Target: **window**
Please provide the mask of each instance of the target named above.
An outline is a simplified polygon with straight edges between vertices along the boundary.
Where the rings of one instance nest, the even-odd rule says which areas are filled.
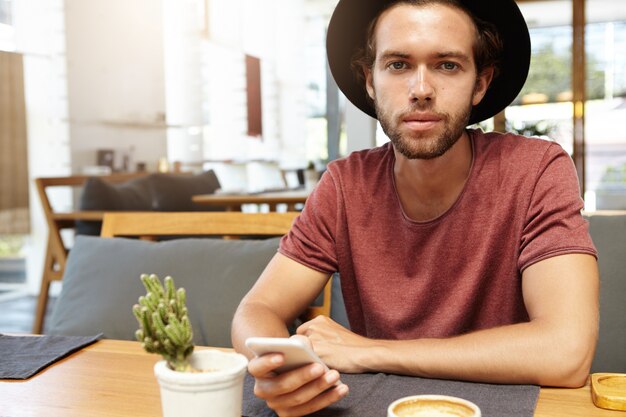
[[[626,134],[619,123],[626,118],[626,11],[618,0],[554,0],[532,1],[517,0],[529,26],[532,46],[532,61],[529,77],[521,93],[506,111],[507,127],[511,130],[556,141],[574,157],[584,193],[586,210],[626,209]],[[576,73],[582,74],[579,59],[574,65],[573,51],[582,50],[580,43],[574,44],[574,29],[583,27],[580,10],[584,5],[585,71],[584,77],[576,78]],[[584,119],[584,128],[575,128],[574,115],[576,111],[578,127]],[[580,104],[575,106],[575,100],[580,100]]]
[[[307,136],[306,143],[306,160],[328,159],[328,153],[327,143],[328,139],[327,96],[325,33],[328,16],[322,15],[308,16],[306,28],[307,32],[305,49],[306,57],[305,66],[306,88],[307,120],[306,131]]]
[[[586,198],[589,207],[600,210],[615,209],[626,209],[626,133],[623,128],[623,122],[626,118],[626,30],[626,11],[620,16],[616,8],[609,16],[596,16],[590,12],[586,27],[586,87],[587,91],[585,133],[586,142],[585,157],[587,169],[585,179]],[[608,7],[610,2],[602,1],[590,1],[587,8]]]
[[[0,24],[11,25],[12,23],[12,5],[11,0],[0,0]]]
[[[572,55],[572,42],[571,15],[567,16],[566,10],[572,10],[570,5],[563,4],[558,7],[564,9],[558,13],[565,19],[557,26],[543,26],[541,21],[531,15],[526,17],[530,27],[532,51],[531,65],[527,81],[516,99],[506,110],[507,130],[528,136],[535,136],[558,142],[568,153],[573,154],[572,83],[572,73],[571,69]]]
[[[11,51],[15,51],[15,46],[13,22],[13,4],[11,0],[0,0],[0,50]]]

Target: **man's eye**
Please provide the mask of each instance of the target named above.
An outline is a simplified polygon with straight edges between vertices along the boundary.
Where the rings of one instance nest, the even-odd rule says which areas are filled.
[[[456,63],[450,62],[446,62],[442,64],[442,68],[446,70],[454,70],[458,68],[458,66]]]
[[[406,66],[404,62],[403,62],[395,61],[397,62],[393,62],[388,66],[391,68],[395,70],[400,70],[405,68]]]

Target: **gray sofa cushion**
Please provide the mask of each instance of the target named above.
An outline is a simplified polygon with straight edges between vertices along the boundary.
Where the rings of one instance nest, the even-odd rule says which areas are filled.
[[[148,177],[149,187],[152,198],[152,209],[159,211],[216,211],[220,208],[214,208],[205,205],[194,203],[192,197],[199,194],[213,194],[220,186],[218,179],[214,172],[211,170],[193,176],[164,174],[153,174]]]
[[[97,177],[91,177],[86,180],[81,195],[79,205],[79,210],[98,210],[105,211],[110,210],[114,211],[123,210],[150,210],[152,207],[152,198],[146,176],[132,179],[123,183],[117,184],[111,183]]]
[[[333,276],[332,286],[331,301],[331,318],[338,323],[350,330],[349,320],[348,320],[341,288],[340,274],[336,272]]]
[[[600,326],[599,339],[592,367],[592,372],[613,372],[626,373],[626,231],[626,214],[617,212],[611,214],[607,213],[600,213],[587,216],[589,222],[591,237],[598,251],[598,260],[601,286],[600,291]]]
[[[111,183],[97,177],[88,178],[83,187],[78,206],[79,210],[119,211],[223,211],[221,207],[208,207],[204,205],[193,203],[192,196],[200,194],[212,194],[221,186],[214,171],[210,170],[199,174],[191,175],[156,173],[132,179],[122,183]],[[100,235],[101,221],[76,221],[76,233],[80,235]]]
[[[145,291],[138,276],[143,273],[156,273],[162,279],[168,275],[173,276],[177,287],[186,287],[189,313],[194,331],[194,344],[231,347],[230,328],[233,315],[240,301],[254,283],[277,250],[279,238],[263,240],[182,239],[156,243],[120,238],[109,239],[79,235],[70,253],[64,275],[61,294],[55,305],[47,333],[65,335],[92,335],[102,332],[106,338],[134,340],[134,334],[138,326],[130,308]]]
[[[126,210],[129,211],[147,211],[152,210],[152,198],[146,176],[133,179],[120,184],[113,184],[98,177],[92,177],[88,178],[83,186],[78,206],[79,210],[114,211]],[[99,235],[101,230],[101,221],[76,221],[76,233],[83,235]]]

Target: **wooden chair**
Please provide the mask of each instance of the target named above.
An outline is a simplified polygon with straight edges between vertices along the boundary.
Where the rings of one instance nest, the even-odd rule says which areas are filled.
[[[154,241],[164,237],[201,236],[220,236],[228,238],[238,238],[244,236],[263,236],[268,237],[284,235],[288,232],[298,212],[271,213],[208,212],[107,212],[104,216],[101,237],[135,237],[145,240]],[[332,280],[331,276],[322,293],[322,304],[309,306],[300,318],[305,321],[320,315],[330,316]]]
[[[36,178],[35,182],[48,227],[48,235],[46,251],[41,282],[41,287],[38,298],[33,329],[33,333],[38,334],[42,333],[47,305],[50,285],[54,281],[60,281],[63,275],[69,250],[61,237],[61,230],[75,227],[76,221],[84,220],[101,221],[104,215],[103,211],[84,211],[56,212],[51,203],[47,192],[50,187],[82,187],[90,176],[70,176],[64,177]],[[121,183],[140,176],[146,175],[146,173],[128,173],[99,177],[111,183]]]

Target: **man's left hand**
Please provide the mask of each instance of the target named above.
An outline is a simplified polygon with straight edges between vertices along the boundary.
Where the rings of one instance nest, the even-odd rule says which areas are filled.
[[[371,347],[373,340],[361,336],[345,328],[326,316],[319,316],[298,327],[297,334],[308,337],[313,347],[313,349],[330,368],[346,373],[361,373],[369,371],[363,360],[367,355],[364,354],[367,347]]]

